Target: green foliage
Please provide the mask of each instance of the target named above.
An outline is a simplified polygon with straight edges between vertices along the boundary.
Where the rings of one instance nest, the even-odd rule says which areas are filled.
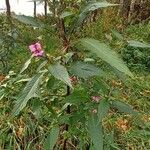
[[[36,75],[29,81],[24,89],[20,95],[16,103],[12,112],[12,115],[13,117],[19,114],[19,113],[26,105],[29,99],[34,98],[32,97],[36,97],[38,96],[36,92],[37,92],[37,89],[40,82],[42,78],[43,74],[38,74]]]
[[[81,44],[88,50],[94,53],[103,60],[105,61],[113,67],[114,67],[119,70],[119,71],[124,73],[132,77],[134,76],[132,74],[127,67],[123,62],[117,55],[114,51],[113,51],[104,43],[100,43],[99,41],[92,39],[81,39]]]
[[[45,150],[53,150],[54,147],[58,139],[59,133],[59,127],[56,127],[52,128],[52,129],[45,142],[44,147]]]
[[[126,35],[131,38],[129,39],[131,40],[127,40],[128,44],[128,46],[124,46],[126,47],[122,49],[122,56],[125,62],[126,61],[127,63],[129,68],[132,68],[134,70],[139,71],[137,70],[144,71],[148,71],[149,73],[150,63],[149,65],[150,60],[149,55],[150,55],[149,50],[150,43],[149,36],[150,30],[149,30],[150,25],[149,23],[144,25],[145,24],[141,24],[143,23],[132,26],[134,25],[129,26],[125,31],[125,37]]]
[[[88,79],[90,77],[97,76],[101,76],[103,75],[103,71],[96,66],[92,64],[88,64],[83,62],[77,62],[71,67],[70,71],[72,74],[84,79]]]
[[[75,89],[71,95],[66,98],[68,99],[66,99],[68,103],[79,105],[81,104],[79,103],[83,103],[87,102],[88,98],[89,100],[89,94],[88,94],[86,89],[82,88],[78,87],[80,88]]]
[[[15,15],[14,18],[15,18],[21,22],[26,24],[29,25],[33,26],[34,27],[40,27],[43,25],[41,23],[34,18],[29,16],[21,15]]]
[[[90,147],[94,147],[95,150],[103,150],[103,135],[102,128],[102,124],[98,124],[98,122],[97,124],[98,120],[96,116],[93,116],[89,118],[88,121],[88,131],[92,141],[93,145],[93,146]]]
[[[110,105],[108,101],[104,99],[105,100],[101,100],[99,105],[98,108],[98,118],[101,123],[102,121],[102,120],[107,114],[110,108]]]
[[[65,67],[57,63],[58,64],[50,65],[49,68],[49,72],[56,78],[62,81],[72,88],[73,88],[71,82],[67,71]]]
[[[31,62],[31,60],[33,57],[32,55],[31,58],[28,60],[26,62],[20,72],[21,73],[22,73],[27,69]]]
[[[115,108],[120,112],[131,114],[136,114],[136,113],[132,108],[132,107],[127,104],[123,102],[114,100],[114,102],[113,100],[111,105],[113,107],[111,108]]]
[[[145,43],[144,43],[137,41],[131,40],[129,41],[128,42],[129,46],[141,48],[150,48],[150,45]]]
[[[6,77],[0,74],[0,109],[0,119],[2,123],[0,126],[0,149],[29,149],[43,149],[47,150],[60,149],[90,149],[97,150],[120,149],[131,149],[133,141],[137,141],[132,148],[138,149],[148,148],[148,142],[149,128],[146,117],[144,113],[149,112],[149,105],[148,101],[149,95],[149,78],[142,77],[130,72],[128,68],[117,53],[121,53],[124,60],[128,63],[125,58],[130,58],[121,50],[124,46],[127,51],[134,52],[130,50],[147,51],[149,47],[148,40],[145,42],[139,42],[139,38],[131,38],[131,40],[125,35],[127,31],[122,35],[114,29],[110,31],[110,21],[115,20],[119,21],[115,15],[111,15],[112,9],[108,8],[106,11],[100,9],[118,5],[112,4],[105,1],[79,1],[75,0],[67,1],[65,0],[61,1],[55,0],[48,3],[51,14],[45,17],[39,15],[36,19],[32,17],[21,15],[16,15],[12,20],[12,27],[7,26],[8,31],[3,32],[5,36],[0,36],[2,50],[9,48],[13,48],[11,60],[14,72],[10,71]],[[33,56],[26,47],[37,42],[41,43],[44,55],[40,57]],[[26,62],[21,70],[20,69],[22,62]],[[135,75],[134,81],[127,76],[133,77]],[[43,0],[35,0],[37,1],[43,2]],[[93,38],[84,38],[89,36]],[[117,11],[116,7],[112,8]],[[148,58],[145,55],[144,59]],[[139,110],[141,114],[137,113]],[[6,117],[11,119],[7,120]],[[107,15],[112,17],[106,17]]]
[[[143,70],[149,71],[150,62],[149,51],[148,49],[138,48],[131,47],[127,47],[127,48],[122,49],[122,56],[125,62],[126,61],[128,65],[128,66],[134,70],[141,70],[145,71]]]

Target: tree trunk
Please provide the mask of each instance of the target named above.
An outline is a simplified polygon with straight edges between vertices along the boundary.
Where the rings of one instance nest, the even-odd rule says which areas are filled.
[[[131,0],[120,0],[120,5],[121,3],[120,8],[119,12],[120,10],[119,14],[120,14],[122,18],[122,22],[123,26],[126,26],[128,22],[128,17],[130,8]]]
[[[128,18],[128,23],[130,23],[132,19],[134,12],[134,8],[136,1],[137,0],[131,0],[130,8]]]
[[[34,1],[34,16],[36,19],[36,1]]]
[[[6,12],[8,17],[11,17],[11,13],[9,0],[7,0],[5,1],[6,5]]]
[[[119,5],[118,15],[119,15],[123,16],[123,12],[124,0],[120,0]]]
[[[47,18],[47,0],[44,1],[44,6],[45,18]]]

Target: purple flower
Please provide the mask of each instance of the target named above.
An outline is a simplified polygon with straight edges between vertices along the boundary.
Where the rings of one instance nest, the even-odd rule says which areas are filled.
[[[100,96],[91,96],[92,101],[98,103],[99,103],[99,102],[101,98]]]
[[[38,41],[37,43],[30,45],[29,48],[32,54],[36,57],[40,57],[44,55],[44,51],[43,51],[40,43]]]

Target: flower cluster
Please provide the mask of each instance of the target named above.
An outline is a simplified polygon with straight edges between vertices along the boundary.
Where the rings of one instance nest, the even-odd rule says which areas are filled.
[[[30,45],[29,48],[31,52],[33,55],[33,56],[38,57],[40,57],[44,55],[44,51],[43,51],[40,43],[38,41],[37,43]]]

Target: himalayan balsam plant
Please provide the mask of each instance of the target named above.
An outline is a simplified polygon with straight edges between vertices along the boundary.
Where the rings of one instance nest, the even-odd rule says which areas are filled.
[[[41,110],[43,114],[49,116],[50,128],[50,132],[48,131],[44,137],[42,144],[45,150],[49,150],[54,148],[59,149],[71,149],[69,145],[74,145],[80,149],[86,149],[103,150],[108,143],[105,139],[103,121],[111,110],[117,110],[126,113],[135,114],[134,110],[128,105],[121,101],[116,100],[111,93],[111,89],[106,82],[109,76],[105,71],[105,67],[101,67],[103,62],[107,67],[106,71],[110,70],[133,78],[132,74],[124,63],[117,54],[106,44],[98,40],[87,37],[83,38],[80,34],[81,30],[86,27],[87,22],[92,19],[94,12],[107,7],[119,7],[115,4],[111,4],[105,1],[101,2],[95,1],[69,1],[63,0],[57,1],[47,1],[52,14],[50,18],[53,22],[47,24],[28,16],[20,15],[15,15],[14,17],[23,23],[43,30],[48,26],[48,28],[53,28],[59,37],[60,41],[60,51],[53,54],[47,53],[45,49],[47,45],[40,39],[28,46],[31,53],[31,58],[25,63],[18,76],[29,73],[27,71],[33,59],[42,63],[34,70],[35,74],[28,80],[23,90],[21,90],[16,100],[12,111],[11,118],[18,117],[27,111],[33,111],[31,105],[32,101],[36,102],[38,107],[37,110]],[[33,113],[34,116],[38,118],[37,113]]]

